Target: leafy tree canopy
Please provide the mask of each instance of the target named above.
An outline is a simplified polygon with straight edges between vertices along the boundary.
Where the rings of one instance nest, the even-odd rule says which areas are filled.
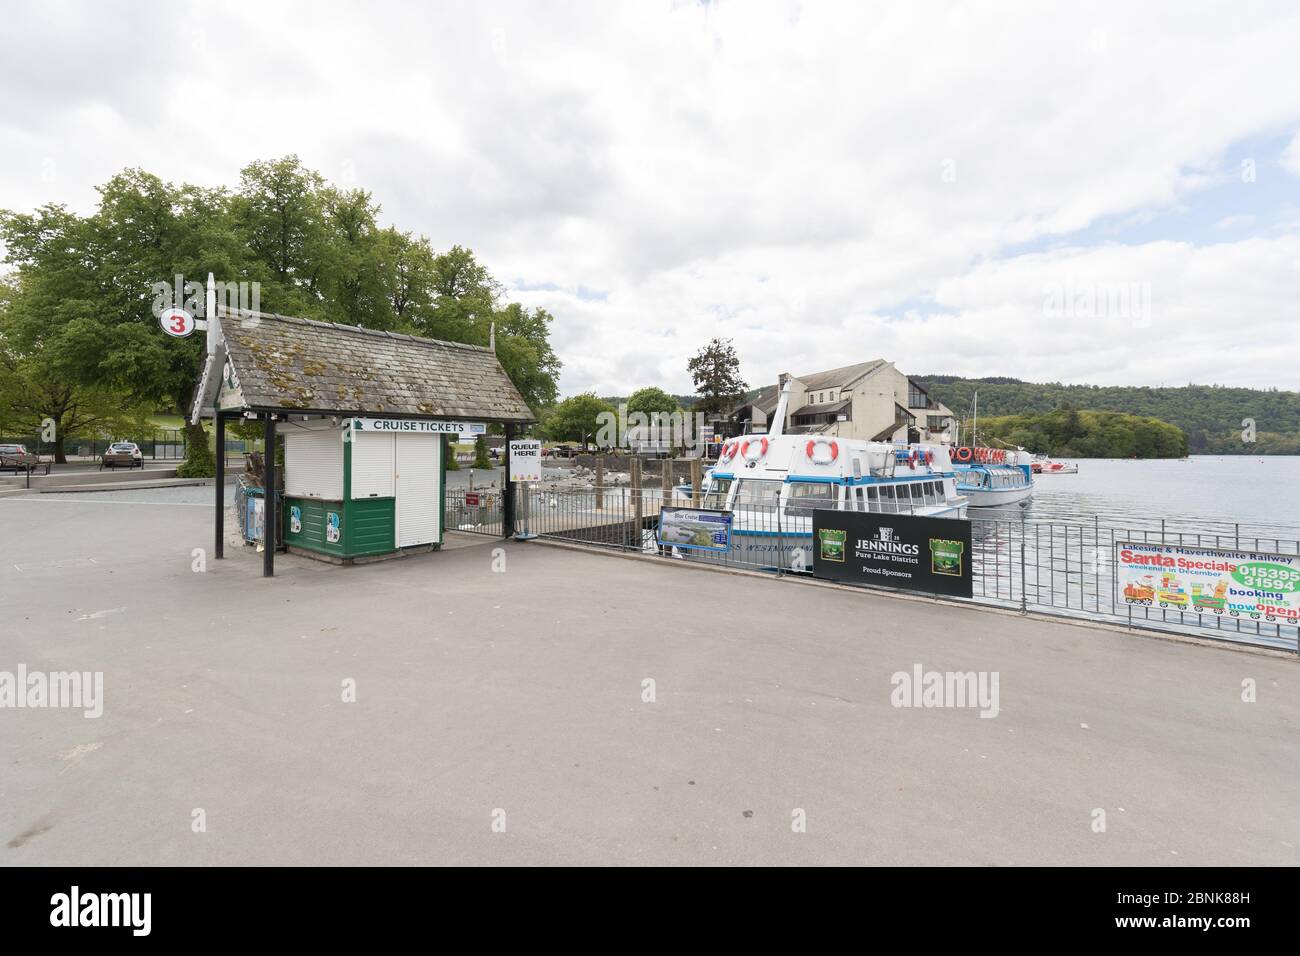
[[[748,386],[739,375],[739,359],[730,339],[714,338],[688,361],[688,368],[700,397],[695,406],[696,410],[707,413],[724,413],[739,402]]]
[[[1010,378],[969,379],[950,375],[912,376],[936,398],[961,415],[970,416],[973,394],[979,392],[980,434],[984,434],[986,416],[1041,414],[1070,409],[1120,412],[1169,422],[1186,432],[1191,454],[1300,454],[1300,392],[1271,389],[1266,390],[1209,385],[1191,385],[1174,387],[1064,385],[1059,383],[1034,384]]]
[[[0,330],[12,377],[20,361],[26,373],[64,389],[115,390],[122,405],[144,404],[188,414],[201,369],[203,338],[174,339],[160,331],[153,309],[156,282],[204,281],[210,271],[221,281],[259,283],[259,309],[373,328],[388,329],[487,346],[495,322],[497,354],[526,401],[536,410],[555,402],[560,362],[549,342],[551,314],[503,301],[503,288],[467,248],[458,246],[438,255],[424,238],[377,224],[382,209],[365,189],[338,189],[292,156],[247,165],[235,191],[171,184],[144,170],[126,169],[100,188],[98,209],[84,218],[52,204],[29,213],[0,210],[0,235],[16,273],[0,303]],[[194,427],[190,445],[197,447],[201,432]]]
[[[679,409],[679,405],[676,399],[658,387],[651,386],[637,390],[627,400],[627,410],[629,414],[640,412],[648,417],[658,413],[671,414]]]
[[[600,417],[602,413],[616,414],[615,408],[589,392],[567,398],[550,411],[543,423],[545,437],[554,441],[573,441],[582,443],[584,450],[600,429]]]

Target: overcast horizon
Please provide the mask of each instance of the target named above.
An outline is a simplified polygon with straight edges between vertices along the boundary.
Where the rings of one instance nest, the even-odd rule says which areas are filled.
[[[563,394],[624,395],[647,384],[692,394],[685,361],[714,335],[734,339],[748,385],[883,357],[910,374],[941,373],[1108,385],[1214,384],[1299,389],[1300,171],[1300,8],[1281,3],[1101,4],[1061,12],[991,6],[728,3],[444,4],[435,9],[320,3],[232,7],[185,4],[5,5],[6,29],[0,40],[0,208],[27,211],[50,201],[89,213],[99,186],[124,167],[142,167],[170,181],[236,187],[243,165],[294,153],[333,183],[372,190],[386,224],[428,236],[436,249],[467,245],[506,287],[508,299],[550,310]]]

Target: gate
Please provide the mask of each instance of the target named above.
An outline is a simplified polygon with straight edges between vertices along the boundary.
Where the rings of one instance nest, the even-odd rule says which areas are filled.
[[[496,488],[474,490],[462,489],[447,489],[445,496],[445,530],[470,532],[500,537],[503,533],[503,507],[501,490]]]

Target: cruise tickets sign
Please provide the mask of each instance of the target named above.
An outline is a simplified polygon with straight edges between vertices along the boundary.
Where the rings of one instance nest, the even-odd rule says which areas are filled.
[[[1120,541],[1116,546],[1116,607],[1135,609],[1148,608],[1300,625],[1300,556],[1292,555]]]
[[[967,520],[907,515],[817,509],[813,512],[812,565],[815,576],[842,583],[864,584],[970,598],[973,590],[971,523]]]
[[[353,431],[375,431],[391,433],[439,434],[468,437],[472,438],[486,434],[486,425],[482,423],[412,419],[393,419],[353,418],[352,423]]]

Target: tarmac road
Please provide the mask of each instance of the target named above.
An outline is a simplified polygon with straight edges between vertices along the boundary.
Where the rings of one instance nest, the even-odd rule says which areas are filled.
[[[0,864],[1296,864],[1300,859],[1300,705],[1296,660],[876,595],[457,534],[442,552],[346,569],[281,555],[274,580],[260,578],[260,556],[237,545],[199,572],[194,549],[211,548],[210,488],[0,499],[5,552],[0,572],[0,671],[103,671],[103,716],[67,709],[0,708]],[[975,707],[895,708],[893,676],[923,670],[998,673],[998,716],[983,719]],[[1242,702],[1246,680],[1255,682],[1256,702]]]

